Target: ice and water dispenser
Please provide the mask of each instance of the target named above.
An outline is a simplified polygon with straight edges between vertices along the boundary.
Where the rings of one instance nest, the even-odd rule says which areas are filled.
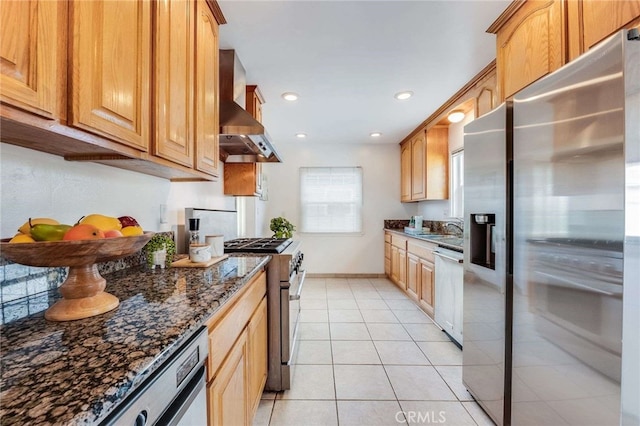
[[[483,213],[470,214],[470,254],[471,262],[477,265],[487,268],[495,270],[495,245],[494,240],[495,218],[495,214]]]

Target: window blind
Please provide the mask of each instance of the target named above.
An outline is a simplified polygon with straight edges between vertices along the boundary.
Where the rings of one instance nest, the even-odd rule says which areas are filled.
[[[363,175],[361,167],[302,167],[300,171],[300,186],[301,216],[300,231],[310,233],[357,233],[362,232],[362,209],[363,199],[362,195]]]

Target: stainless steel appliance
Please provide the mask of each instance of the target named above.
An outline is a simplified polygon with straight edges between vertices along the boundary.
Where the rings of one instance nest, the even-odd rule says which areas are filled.
[[[295,352],[297,337],[297,330],[300,313],[300,301],[306,272],[301,268],[304,256],[300,249],[301,243],[292,239],[272,238],[241,238],[225,242],[225,253],[256,253],[269,254],[273,257],[267,268],[267,291],[268,325],[269,334],[268,341],[269,360],[268,365],[269,370],[265,390],[276,391],[291,389],[291,365]]]
[[[207,403],[206,394],[205,363],[208,353],[208,335],[206,327],[202,327],[181,346],[164,364],[147,379],[118,407],[106,418],[99,424],[104,425],[120,425],[127,424],[143,426],[148,425],[203,425],[207,423]]]
[[[465,247],[463,383],[497,424],[640,424],[639,326],[640,322],[640,136],[640,43],[637,32],[621,31],[566,66],[515,94],[512,107],[507,104],[465,126]]]
[[[445,248],[439,247],[434,251],[435,259],[435,269],[437,272],[435,278],[435,305],[434,320],[454,342],[461,348],[463,344],[463,305],[463,253]]]

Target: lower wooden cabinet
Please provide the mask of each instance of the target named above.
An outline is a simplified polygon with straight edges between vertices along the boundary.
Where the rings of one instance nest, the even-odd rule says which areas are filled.
[[[249,407],[252,419],[258,407],[267,378],[268,367],[267,358],[268,333],[267,322],[267,307],[266,298],[264,298],[255,312],[248,325],[249,355],[248,359],[249,363]]]
[[[416,302],[423,311],[433,318],[435,302],[435,272],[433,251],[438,247],[434,244],[413,238],[409,238],[398,235],[390,235],[391,243],[386,241],[387,237],[385,232],[385,254],[389,243],[390,260],[390,266],[387,273],[385,256],[385,274],[412,299]]]
[[[209,426],[242,426],[252,424],[267,378],[267,331],[266,274],[262,271],[236,295],[221,308],[208,323],[209,331],[209,357],[207,365],[208,391],[208,410]]]
[[[390,233],[386,232],[385,232],[384,255],[384,269],[385,275],[389,277],[391,274],[391,237]]]
[[[209,426],[240,426],[250,424],[249,418],[248,383],[248,345],[246,329],[241,335],[217,373],[216,377],[208,386]]]

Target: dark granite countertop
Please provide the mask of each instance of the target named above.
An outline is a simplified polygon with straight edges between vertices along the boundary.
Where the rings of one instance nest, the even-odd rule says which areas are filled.
[[[121,302],[118,308],[105,314],[81,320],[65,322],[50,322],[45,320],[42,312],[0,326],[0,348],[1,352],[0,373],[0,417],[3,425],[22,424],[94,424],[100,421],[122,401],[216,311],[270,260],[270,256],[233,256],[209,268],[177,268],[151,270],[145,266],[134,267],[105,275],[107,291],[117,296]],[[59,297],[56,291],[50,291],[49,298],[52,304]]]
[[[463,252],[463,238],[455,235],[431,234],[427,233],[423,234],[412,234],[405,232],[403,228],[385,228],[385,230],[402,235],[403,236],[417,239],[429,242],[445,248],[451,249],[456,251]]]

